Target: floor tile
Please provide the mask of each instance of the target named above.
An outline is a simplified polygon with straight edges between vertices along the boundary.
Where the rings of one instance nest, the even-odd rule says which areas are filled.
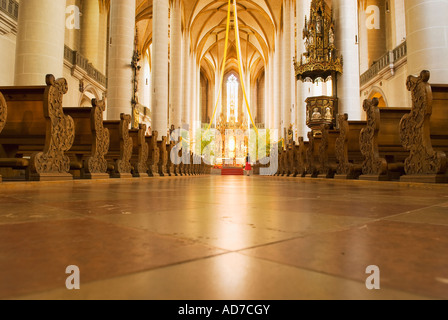
[[[320,273],[309,271],[232,253],[157,270],[82,285],[79,291],[59,290],[21,297],[25,299],[132,299],[164,300],[168,299],[179,300],[266,300],[327,299],[426,299],[423,297],[385,288],[378,291],[368,291],[364,283],[338,278]]]
[[[379,221],[358,228],[306,237],[272,245],[244,251],[245,254],[285,264],[360,281],[365,281],[367,277],[365,271],[368,266],[375,265],[381,269],[381,282],[388,287],[444,299],[448,299],[448,285],[438,280],[448,278],[448,227],[389,221]]]

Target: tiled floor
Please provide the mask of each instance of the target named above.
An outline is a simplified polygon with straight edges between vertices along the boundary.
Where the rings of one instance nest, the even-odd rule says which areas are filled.
[[[220,177],[215,176],[94,182],[0,184],[0,299],[283,299],[448,299],[448,186],[408,185],[384,183],[305,180],[292,178]],[[69,264],[79,266],[81,274],[81,291],[70,291],[65,288],[66,268]],[[366,290],[366,267],[377,264],[381,271],[381,291]]]

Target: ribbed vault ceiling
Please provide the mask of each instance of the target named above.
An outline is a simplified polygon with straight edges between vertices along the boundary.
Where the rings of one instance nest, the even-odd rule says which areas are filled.
[[[216,68],[221,68],[224,50],[228,0],[182,0],[183,15],[182,28],[188,34],[191,50],[208,79],[213,79]],[[242,54],[243,66],[246,72],[250,70],[252,77],[257,75],[269,59],[269,52],[274,50],[275,34],[281,24],[281,8],[282,0],[237,0],[240,29],[240,39]],[[137,8],[136,17],[137,21],[140,49],[145,52],[152,42],[152,0],[136,0]],[[232,29],[230,39],[227,66],[227,71],[236,71],[237,67],[236,41]]]

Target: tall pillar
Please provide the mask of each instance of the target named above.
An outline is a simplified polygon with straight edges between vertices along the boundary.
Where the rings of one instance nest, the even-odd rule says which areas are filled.
[[[408,0],[394,0],[394,4],[393,8],[394,8],[395,33],[395,38],[394,47],[396,47],[403,42],[406,38],[406,25],[405,2]]]
[[[297,95],[297,105],[296,110],[298,137],[303,137],[305,140],[307,137],[307,133],[309,129],[306,124],[306,106],[305,101],[308,95],[308,86],[300,80],[296,81]],[[302,55],[306,50],[304,41],[301,36],[304,28],[305,22],[305,16],[309,17],[311,0],[305,0],[301,1],[296,1],[297,22],[297,33],[298,37],[296,42],[297,46],[297,60],[300,61]]]
[[[107,45],[108,39],[107,41],[108,35],[108,18],[109,8],[107,4],[103,2],[100,3],[99,18],[99,23],[98,46],[98,51],[97,55],[98,63],[97,69],[105,75],[106,75],[107,69]]]
[[[269,127],[269,117],[270,97],[270,71],[270,67],[269,63],[265,62],[265,73],[264,92],[264,96],[265,94],[264,101],[264,118],[265,128],[268,129]]]
[[[169,68],[168,53],[169,43],[168,39],[169,33],[168,27],[169,23],[169,0],[153,0],[153,26],[152,71],[152,127],[154,131],[158,131],[158,137],[160,141],[163,136],[167,136],[168,124],[168,104]]]
[[[359,25],[359,36],[358,43],[359,41],[360,64],[360,73],[362,74],[368,70],[370,66],[369,61],[369,45],[368,47],[369,42],[368,31],[366,23],[362,23],[367,20],[366,10],[367,6],[367,0],[360,0],[359,3],[358,13]]]
[[[81,30],[81,54],[86,58],[92,63],[94,67],[99,69],[99,63],[98,59],[99,55],[99,34],[100,12],[100,6],[98,0],[85,0],[83,3],[82,13],[83,13],[81,20],[82,21]]]
[[[41,85],[45,84],[45,76],[52,73],[56,78],[63,77],[64,51],[65,21],[66,0],[57,1],[51,0],[21,0],[18,21],[18,31],[16,41],[15,85],[20,86],[37,85]]]
[[[444,84],[448,83],[448,61],[446,57],[448,56],[448,42],[446,36],[448,33],[448,22],[446,18],[448,14],[448,0],[405,0],[406,13],[408,61],[408,73],[411,75],[418,75],[423,69],[431,71],[431,83],[439,83]]]
[[[336,0],[334,10],[337,23],[336,26],[336,47],[339,48],[344,60],[343,75],[339,77],[338,83],[339,113],[348,113],[351,120],[361,120],[362,116],[361,108],[360,89],[359,51],[358,45],[356,41],[358,30],[358,23],[357,0]]]
[[[293,66],[294,46],[294,30],[293,22],[294,12],[292,2],[291,0],[284,0],[283,3],[283,57],[282,56],[283,64],[283,80],[282,87],[283,91],[282,114],[282,132],[289,128],[289,126],[295,122],[291,116],[293,104],[295,104],[294,84],[294,70]]]
[[[194,123],[195,114],[196,102],[195,104],[196,94],[196,75],[197,71],[195,61],[195,56],[193,52],[192,53],[189,61],[190,65],[190,69],[189,80],[191,84],[190,92],[191,91],[190,97],[189,112],[189,116],[188,120],[190,127],[190,132],[192,132],[195,127],[195,121]]]
[[[184,86],[183,97],[183,103],[182,124],[187,127],[190,123],[190,119],[189,117],[191,89],[190,74],[191,70],[190,69],[191,65],[190,64],[190,50],[188,32],[185,32],[183,41],[184,46],[183,65],[183,82]]]
[[[282,35],[280,31],[276,35],[274,61],[275,74],[274,91],[274,129],[279,129],[279,137],[283,137],[282,127],[281,123],[282,117],[282,101],[283,103],[282,94],[282,84],[283,86],[282,75],[283,70],[282,67]]]
[[[170,106],[171,110],[170,125],[173,124],[177,128],[181,127],[182,123],[182,76],[183,72],[182,67],[182,28],[181,21],[182,17],[180,0],[176,0],[172,2],[171,15],[170,51],[171,55],[170,68]]]
[[[275,81],[275,54],[273,51],[270,55],[270,63],[269,61],[270,67],[270,100],[269,113],[270,123],[269,128],[274,130],[275,126],[275,108],[276,102],[275,98],[276,94]]]
[[[135,29],[135,2],[126,0],[111,0],[110,9],[110,41],[108,71],[108,86],[107,90],[108,106],[108,119],[113,120],[120,119],[120,114],[125,113],[130,114],[132,111],[133,82],[132,84],[133,72],[131,64],[134,51]]]
[[[221,81],[220,83],[221,78],[221,74],[219,66],[219,61],[218,59],[218,64],[216,69],[215,72],[215,93],[213,101],[213,107],[212,114],[213,112],[217,102],[218,106],[214,120],[215,126],[219,120],[220,113],[222,112],[222,92],[220,95],[220,89]],[[210,115],[213,116],[213,114]],[[219,101],[218,99],[219,96]]]

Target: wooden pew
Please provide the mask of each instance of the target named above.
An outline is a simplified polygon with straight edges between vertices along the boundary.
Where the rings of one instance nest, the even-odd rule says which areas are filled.
[[[55,79],[53,75],[46,75],[46,86],[14,87],[1,87],[0,91],[3,95],[8,106],[8,119],[0,136],[0,167],[26,171],[25,179],[35,181],[70,180],[74,177],[69,173],[70,167],[70,159],[65,153],[70,149],[73,143],[75,134],[74,122],[72,118],[65,115],[62,106],[63,95],[67,93],[68,89],[67,81],[63,79]]]
[[[105,110],[105,102],[92,99],[92,108],[64,108],[64,113],[72,117],[75,125],[75,137],[74,142],[71,148],[67,153],[71,159],[70,169],[76,174],[78,171],[80,179],[108,179],[107,168],[107,161],[105,157],[109,149],[110,137],[109,130],[104,128],[103,119],[103,114]]]
[[[167,147],[167,137],[163,135],[162,140],[157,142],[158,149],[159,147],[160,156],[158,165],[159,175],[162,177],[168,176],[167,169],[168,158]]]
[[[335,176],[337,169],[336,147],[336,143],[340,135],[340,131],[331,129],[329,125],[322,125],[321,128],[322,135],[321,138],[321,142],[319,148],[318,162],[317,169],[319,173],[317,178],[324,178],[331,179]]]
[[[158,136],[158,132],[157,131],[153,131],[151,136],[147,136],[146,139],[147,142],[149,147],[148,166],[149,170],[148,171],[149,176],[154,177],[158,177],[160,176],[158,166],[160,158],[160,152],[157,143]]]
[[[146,141],[146,134],[147,128],[146,124],[139,124],[139,129],[131,129],[129,132],[131,138],[133,142],[133,149],[131,161],[132,169],[132,173],[133,177],[141,178],[145,178],[149,177],[148,172],[149,168],[148,167],[149,145]]]
[[[291,150],[289,145],[288,144],[285,148],[284,152],[285,152],[283,159],[283,171],[282,176],[286,176],[285,177],[289,176],[289,162],[290,158]]]
[[[286,165],[285,176],[295,176],[295,172],[296,152],[296,147],[295,143],[290,145],[289,145],[287,150]]]
[[[284,172],[284,163],[285,151],[283,149],[279,149],[278,154],[278,170],[276,174],[274,175],[279,176],[283,176]]]
[[[307,168],[307,158],[309,143],[309,141],[304,141],[304,137],[299,137],[299,142],[298,147],[296,153],[296,161],[295,165],[296,177],[304,177],[306,176]]]
[[[367,123],[366,121],[349,121],[348,114],[342,114],[337,117],[339,132],[339,136],[335,143],[335,153],[337,164],[336,173],[334,177],[336,179],[358,179],[362,172],[362,165],[364,161],[364,157],[360,150],[360,137],[361,131],[366,127]]]
[[[363,106],[367,116],[367,126],[361,131],[360,140],[360,149],[364,157],[361,180],[386,181],[399,179],[404,173],[404,162],[410,153],[402,146],[399,128],[401,119],[412,111],[408,108],[378,108],[379,100],[375,98],[372,100],[365,100]]]
[[[131,115],[120,114],[120,120],[114,121],[110,120],[108,121],[104,121],[104,127],[109,130],[110,136],[110,145],[108,154],[106,156],[108,163],[108,168],[111,178],[132,178],[132,170],[131,161],[133,149],[133,140],[130,136],[129,131],[131,120]]]
[[[175,146],[176,145],[174,141],[170,141],[168,145],[167,143],[167,164],[166,169],[168,176],[177,176],[177,175],[174,163],[171,160],[171,153]]]
[[[179,137],[178,141],[175,142],[173,148],[171,149],[171,153],[173,153],[175,155],[177,149],[177,156],[180,158],[182,155],[181,150],[181,140]],[[183,176],[183,163],[181,160],[180,163],[176,164],[174,164],[174,172],[175,176]],[[171,156],[170,157],[171,159]]]
[[[319,174],[318,165],[319,154],[319,150],[321,142],[321,136],[314,136],[313,132],[309,132],[308,135],[309,142],[306,154],[306,173],[305,177],[317,178]]]
[[[194,175],[193,171],[195,170],[193,169],[194,163],[193,152],[190,151],[190,164],[188,166],[188,175],[190,176]]]
[[[7,117],[7,106],[6,102],[2,93],[0,91],[0,135],[6,123]],[[0,184],[2,181],[2,177],[0,174]]]
[[[410,114],[404,116],[400,123],[400,131],[401,141],[404,147],[410,151],[410,155],[405,161],[405,169],[406,175],[402,176],[400,180],[406,182],[444,183],[448,182],[447,168],[448,136],[448,115],[446,114],[448,109],[448,85],[435,85],[431,86],[428,82],[430,78],[430,71],[423,70],[419,77],[409,76],[407,82],[407,89],[412,93],[412,110]]]

